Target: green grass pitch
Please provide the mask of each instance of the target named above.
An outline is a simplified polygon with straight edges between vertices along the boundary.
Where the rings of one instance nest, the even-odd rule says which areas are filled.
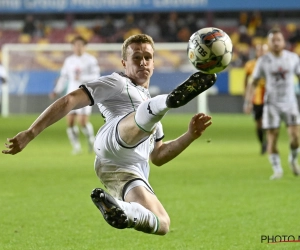
[[[93,167],[94,155],[87,153],[87,147],[84,143],[84,152],[80,155],[74,156],[70,155],[71,148],[66,136],[64,119],[49,128],[32,141],[22,153],[15,156],[0,154],[0,250],[83,250],[116,249],[162,250],[175,249],[236,250],[277,249],[300,249],[300,243],[283,243],[273,244],[261,243],[261,235],[292,235],[299,236],[300,179],[292,175],[287,164],[289,146],[285,128],[281,131],[279,145],[285,176],[279,181],[270,181],[271,169],[266,155],[260,156],[254,130],[254,123],[251,116],[212,114],[213,124],[204,134],[176,159],[161,167],[151,166],[150,183],[171,217],[170,233],[163,237],[144,234],[133,230],[118,230],[108,226],[88,196],[93,188],[102,186],[95,175]],[[7,137],[11,137],[31,124],[38,115],[14,116],[8,118],[0,118],[0,139],[2,147]],[[165,136],[165,141],[178,136],[185,131],[191,115],[168,114],[163,121]],[[98,115],[93,115],[91,119],[96,128],[102,125],[102,118]],[[86,142],[81,133],[82,143]]]

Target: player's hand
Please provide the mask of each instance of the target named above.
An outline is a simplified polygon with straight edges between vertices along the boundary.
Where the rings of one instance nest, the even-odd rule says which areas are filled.
[[[52,100],[56,98],[57,96],[58,95],[54,92],[52,92],[49,94],[49,98]]]
[[[9,138],[7,139],[7,143],[5,143],[5,147],[8,149],[2,151],[3,154],[9,154],[13,155],[18,153],[22,151],[26,146],[33,138],[33,135],[27,130],[19,133],[14,137],[13,138]]]
[[[199,113],[195,115],[194,115],[189,124],[188,133],[193,137],[191,138],[196,139],[202,135],[202,134],[206,129],[208,127],[212,124],[211,117],[203,113]]]

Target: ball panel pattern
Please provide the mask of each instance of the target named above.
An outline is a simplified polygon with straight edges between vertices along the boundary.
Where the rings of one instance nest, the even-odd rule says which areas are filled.
[[[208,73],[209,74],[221,72],[223,70],[229,65],[232,57],[232,50],[233,48],[231,40],[227,33],[220,29],[213,27],[208,27],[199,30],[192,35],[188,43],[187,50],[188,57],[190,61],[196,69],[204,73]]]

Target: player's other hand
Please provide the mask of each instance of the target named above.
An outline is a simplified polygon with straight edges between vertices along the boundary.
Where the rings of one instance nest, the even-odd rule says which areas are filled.
[[[202,134],[206,129],[208,127],[212,124],[211,117],[203,113],[199,113],[195,115],[194,115],[189,124],[188,133],[193,137],[191,138],[196,139],[202,135]]]
[[[5,143],[5,147],[8,149],[2,151],[3,154],[9,154],[13,155],[18,153],[22,151],[26,146],[33,138],[33,136],[31,132],[27,130],[19,133],[14,137],[13,138],[9,138],[7,139],[7,143]]]
[[[57,96],[58,95],[54,92],[52,92],[49,94],[49,98],[52,100],[56,98]]]

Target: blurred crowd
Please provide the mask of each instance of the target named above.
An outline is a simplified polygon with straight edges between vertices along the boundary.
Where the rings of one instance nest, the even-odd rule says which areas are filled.
[[[53,15],[39,15],[41,16],[27,15],[22,17],[21,27],[17,28],[9,28],[9,22],[15,22],[21,18],[3,17],[2,25],[0,24],[0,46],[6,43],[65,43],[70,41],[76,34],[80,34],[92,43],[122,43],[124,39],[133,34],[142,33],[148,34],[154,38],[155,42],[187,42],[192,34],[200,28],[212,26],[220,28],[227,32],[230,36],[234,45],[234,52],[232,65],[238,67],[243,67],[246,61],[254,55],[254,48],[257,43],[264,43],[268,30],[278,25],[284,33],[288,42],[288,49],[292,50],[300,55],[300,25],[291,18],[286,18],[296,16],[297,18],[297,13],[285,14],[280,12],[276,13],[263,13],[256,11],[254,12],[214,13],[210,12],[200,13],[178,13],[174,12],[168,13],[129,13],[123,14],[119,13],[98,15],[96,14],[75,15],[77,14]]]

